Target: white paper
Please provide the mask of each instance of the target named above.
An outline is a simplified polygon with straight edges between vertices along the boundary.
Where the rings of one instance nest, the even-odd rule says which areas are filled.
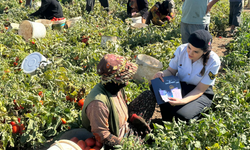
[[[166,102],[171,101],[167,98],[171,97],[178,98],[178,99],[182,99],[181,90],[182,89],[174,88],[172,89],[170,90],[172,91],[168,91],[159,89],[160,97],[161,95],[162,100]]]

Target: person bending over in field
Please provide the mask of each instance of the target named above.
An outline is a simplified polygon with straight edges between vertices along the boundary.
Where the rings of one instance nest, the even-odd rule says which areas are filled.
[[[189,122],[190,119],[199,119],[199,118],[206,107],[210,107],[214,96],[214,93],[212,87],[214,85],[216,77],[220,67],[221,62],[217,54],[211,51],[212,36],[207,30],[201,29],[202,30],[197,30],[190,35],[189,40],[188,38],[189,43],[183,44],[178,47],[175,52],[174,56],[171,60],[167,69],[159,72],[154,75],[154,78],[159,78],[163,81],[162,77],[167,76],[178,76],[180,80],[182,93],[182,99],[174,98],[169,98],[169,102],[160,105],[160,107],[163,121],[172,121],[173,117],[176,119],[180,119]]]
[[[101,77],[101,82],[96,85],[87,96],[82,110],[82,121],[83,127],[93,133],[97,141],[98,141],[104,144],[105,149],[112,149],[112,147],[116,145],[120,145],[123,137],[126,137],[134,133],[138,133],[138,135],[144,137],[151,130],[147,122],[148,122],[153,115],[156,103],[156,100],[150,91],[145,91],[136,98],[127,106],[127,98],[125,94],[124,88],[133,77],[137,70],[137,65],[127,60],[125,57],[113,54],[106,54],[101,60],[97,66],[97,72]]]
[[[174,16],[174,5],[175,5],[173,0],[166,0],[162,3],[158,2],[150,9],[149,14],[147,19],[146,24],[150,24],[150,20],[154,25],[160,25],[160,26],[164,24],[165,21],[171,22],[170,21]]]
[[[148,1],[146,0],[129,0],[127,4],[127,13],[129,17],[137,17],[142,16],[142,23],[145,23],[149,13],[148,10]]]
[[[48,19],[50,20],[55,17],[56,18],[63,18],[63,13],[62,8],[58,0],[42,0],[42,4],[40,8],[34,13],[30,14],[30,16],[38,16],[42,19]]]

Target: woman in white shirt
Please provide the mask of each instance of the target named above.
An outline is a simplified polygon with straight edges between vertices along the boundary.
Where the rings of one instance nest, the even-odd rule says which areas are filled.
[[[178,118],[182,120],[188,121],[191,119],[197,119],[200,117],[200,113],[204,111],[204,108],[211,106],[214,94],[212,88],[215,82],[215,78],[219,70],[221,62],[217,54],[211,51],[212,36],[208,31],[204,30],[198,30],[190,35],[188,41],[190,42],[179,46],[175,52],[173,57],[171,60],[167,69],[159,72],[154,75],[154,78],[159,78],[163,81],[162,77],[166,76],[177,75],[181,81],[182,93],[182,99],[174,98],[169,98],[171,101],[160,105],[160,107],[163,121],[172,121],[173,117]]]

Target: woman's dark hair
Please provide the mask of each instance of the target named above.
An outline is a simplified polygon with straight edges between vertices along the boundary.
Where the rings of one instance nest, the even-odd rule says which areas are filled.
[[[205,72],[205,67],[209,58],[212,47],[211,44],[209,47],[201,48],[202,51],[207,53],[202,55],[203,61],[203,67],[200,73],[200,75],[202,75],[203,76]]]

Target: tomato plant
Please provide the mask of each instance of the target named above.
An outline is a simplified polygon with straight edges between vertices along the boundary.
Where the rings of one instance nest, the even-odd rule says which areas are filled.
[[[31,39],[27,43],[16,29],[10,29],[10,22],[19,24],[24,20],[36,21],[37,17],[30,19],[28,15],[34,12],[35,8],[24,7],[24,3],[19,4],[19,0],[3,0],[0,4],[0,75],[1,79],[0,86],[0,111],[1,131],[0,136],[1,140],[0,149],[37,149],[48,140],[69,129],[81,128],[81,109],[86,97],[94,86],[101,81],[96,72],[96,67],[102,56],[108,53],[114,53],[128,57],[132,62],[136,62],[136,57],[140,54],[147,54],[161,61],[163,65],[162,70],[167,68],[172,55],[176,48],[181,44],[180,33],[181,9],[183,2],[175,0],[176,6],[176,14],[174,19],[160,27],[151,25],[141,29],[131,29],[129,24],[125,23],[126,13],[126,0],[110,1],[110,9],[116,12],[110,15],[99,5],[95,5],[94,9],[89,15],[85,10],[87,1],[78,1],[72,4],[61,2],[65,18],[52,18],[53,22],[80,16],[83,17],[70,28],[59,31],[46,28],[46,38]],[[249,15],[243,13],[241,26],[237,30],[235,37],[226,47],[229,53],[221,59],[225,67],[222,74],[219,74],[214,87],[215,95],[211,109],[208,114],[204,114],[203,119],[188,126],[184,123],[174,124],[167,123],[162,126],[154,124],[151,132],[145,139],[155,139],[152,144],[141,143],[137,138],[132,136],[123,139],[121,149],[247,149],[249,144],[248,136],[249,132],[249,104],[250,100],[249,87],[250,70],[249,65],[250,50],[249,31]],[[224,36],[228,21],[229,6],[227,0],[221,0],[215,4],[211,10],[211,16],[210,31],[213,35]],[[34,75],[26,74],[21,69],[22,61],[32,52],[39,52],[53,63],[37,69]],[[125,88],[129,103],[142,92],[149,89],[149,85],[145,83],[130,82]],[[103,36],[116,36],[118,40],[115,44],[108,41],[103,46],[102,41]],[[149,1],[149,9],[157,2],[157,0]],[[13,125],[16,132],[19,127],[19,132],[12,134]],[[34,0],[35,4],[41,0]]]

